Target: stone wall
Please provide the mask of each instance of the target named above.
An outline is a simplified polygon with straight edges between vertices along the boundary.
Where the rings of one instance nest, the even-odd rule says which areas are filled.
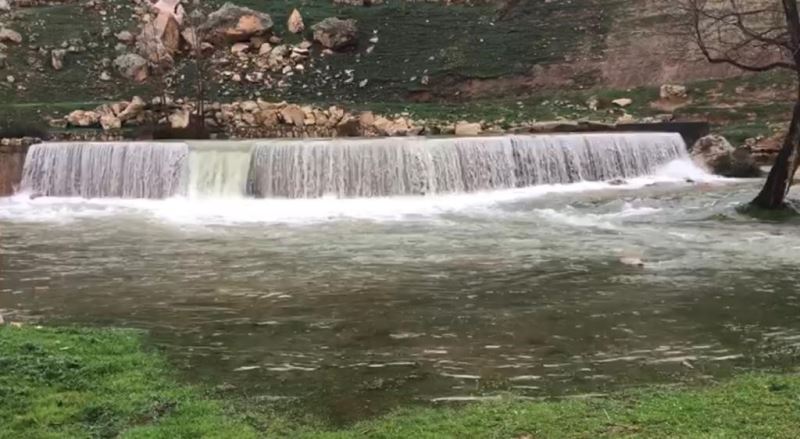
[[[23,167],[28,148],[32,144],[39,141],[35,139],[2,139],[0,142],[0,196],[8,196],[13,194],[21,182]]]

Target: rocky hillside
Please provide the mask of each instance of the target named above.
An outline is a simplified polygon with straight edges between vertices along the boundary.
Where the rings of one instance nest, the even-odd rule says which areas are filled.
[[[273,24],[269,33],[281,39],[280,44],[297,45],[304,41],[315,42],[307,48],[313,60],[290,77],[248,60],[216,56],[213,69],[216,74],[209,93],[222,96],[341,102],[462,100],[477,97],[514,96],[547,88],[626,87],[696,79],[727,72],[714,69],[690,56],[687,43],[669,36],[674,25],[661,0],[549,0],[468,2],[454,5],[449,2],[414,2],[387,0],[371,6],[357,6],[361,1],[240,0],[236,4],[269,14]],[[11,0],[11,8],[2,17],[3,26],[18,33],[22,41],[5,37],[5,83],[0,90],[3,102],[73,102],[115,99],[153,91],[160,86],[158,77],[141,84],[121,78],[112,63],[120,54],[132,51],[143,24],[141,19],[148,0],[69,0],[41,3],[35,0]],[[312,26],[329,17],[355,20],[355,42],[325,57],[324,46],[314,41]],[[287,28],[289,14],[297,7],[305,29],[295,34]],[[187,91],[189,68],[171,79],[178,92]],[[240,51],[270,57],[252,44]],[[203,3],[206,15],[222,5],[214,2]],[[61,58],[54,69],[53,56]]]
[[[163,96],[175,98],[196,96],[199,71],[206,98],[218,105],[238,101],[291,102],[325,108],[333,104],[352,109],[370,109],[378,112],[448,119],[478,119],[500,126],[513,119],[536,120],[585,117],[608,120],[661,115],[713,118],[733,107],[734,114],[719,119],[740,119],[766,129],[766,121],[753,119],[756,96],[769,96],[779,118],[784,110],[773,98],[780,95],[781,84],[770,84],[770,94],[753,89],[719,105],[719,87],[706,83],[691,88],[679,105],[659,102],[658,86],[665,83],[689,83],[701,79],[729,77],[739,73],[703,62],[680,32],[680,22],[670,0],[269,0],[237,0],[235,5],[224,5],[218,0],[205,2],[133,0],[0,0],[0,100],[0,126],[44,118],[142,96],[148,103]],[[634,98],[629,106],[610,105],[617,98]]]

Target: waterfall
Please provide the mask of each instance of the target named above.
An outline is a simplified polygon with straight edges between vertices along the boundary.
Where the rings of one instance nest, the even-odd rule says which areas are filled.
[[[679,135],[662,133],[604,133],[600,134],[582,134],[429,139],[418,138],[368,139],[345,139],[306,141],[272,141],[258,143],[253,152],[250,174],[252,195],[259,197],[310,198],[331,195],[341,197],[369,197],[481,191],[547,184],[561,184],[582,181],[599,181],[640,176],[652,173],[657,167],[676,159],[687,157],[685,144]]]
[[[676,134],[575,134],[552,136],[517,136],[511,137],[515,153],[517,186],[521,187],[545,184],[559,184],[583,181],[602,181],[620,178],[630,178],[650,174],[658,167],[678,158],[687,157],[686,147],[681,137]]]
[[[580,181],[599,181],[648,175],[667,162],[689,157],[680,135],[661,133],[599,133],[552,135],[457,138],[404,138],[252,141],[209,141],[182,143],[51,143],[32,146],[25,161],[22,189],[34,193],[50,196],[161,198],[186,195],[192,198],[226,198],[250,195],[261,198],[377,197],[485,191],[548,184],[562,184]]]
[[[248,179],[251,157],[252,142],[218,141],[190,141],[188,194],[190,198],[227,198],[244,196],[247,191]]]
[[[76,143],[54,143],[34,145],[29,150],[24,167],[22,185],[23,190],[45,196],[80,197],[91,198],[108,197],[131,198],[166,198],[184,193],[188,147],[185,143]]]

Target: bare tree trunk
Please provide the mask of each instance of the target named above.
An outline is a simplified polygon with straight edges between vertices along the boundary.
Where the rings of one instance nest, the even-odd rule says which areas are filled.
[[[790,189],[794,176],[800,165],[800,97],[795,104],[791,123],[787,136],[771,170],[764,186],[759,194],[751,203],[756,206],[767,209],[775,209],[784,206],[784,200]]]

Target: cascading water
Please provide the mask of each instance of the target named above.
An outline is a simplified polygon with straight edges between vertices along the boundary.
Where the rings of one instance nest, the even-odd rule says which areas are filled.
[[[179,143],[61,143],[34,145],[29,152],[24,169],[23,190],[47,196],[158,198],[187,195],[191,198],[228,198],[249,195],[262,198],[317,198],[329,195],[345,198],[472,192],[582,181],[599,181],[647,175],[673,160],[687,158],[685,144],[678,134],[652,133],[604,133],[503,137],[350,139],[246,142],[214,141]]]
[[[252,194],[259,197],[312,198],[330,194],[340,197],[368,197],[480,191],[546,184],[560,184],[581,181],[598,181],[647,175],[658,166],[687,156],[684,142],[678,134],[646,133],[584,134],[437,139],[366,139],[286,142],[282,141],[263,142],[255,146],[251,168]]]
[[[247,192],[248,174],[251,158],[252,142],[244,142],[190,141],[188,194],[190,198],[231,198],[244,196]]]
[[[685,144],[678,134],[654,134],[599,134],[544,136],[515,136],[510,138],[514,146],[516,165],[516,186],[521,187],[545,184],[560,184],[581,181],[601,181],[622,178],[630,178],[649,174],[655,171],[657,167],[676,159],[688,157]]]
[[[121,143],[55,143],[35,145],[28,152],[23,172],[22,189],[43,196],[78,197],[93,198],[108,197],[131,198],[166,198],[184,193],[187,166],[188,146],[182,143]]]

